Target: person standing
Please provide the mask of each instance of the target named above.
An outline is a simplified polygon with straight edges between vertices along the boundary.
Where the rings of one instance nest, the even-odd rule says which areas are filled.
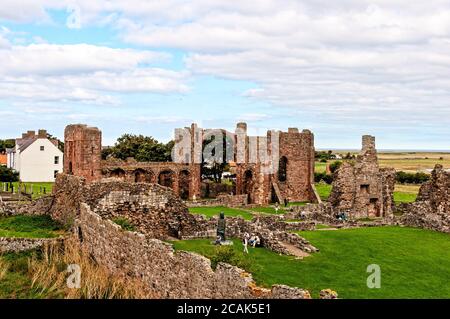
[[[243,240],[244,252],[245,253],[249,254],[248,249],[248,244],[250,236],[246,231],[244,234]]]

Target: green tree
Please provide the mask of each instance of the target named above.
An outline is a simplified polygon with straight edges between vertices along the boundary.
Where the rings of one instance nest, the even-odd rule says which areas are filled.
[[[330,169],[331,173],[333,173],[342,165],[342,161],[336,161],[330,164]]]
[[[5,166],[0,166],[0,182],[14,182],[19,181],[19,173]]]
[[[113,147],[106,148],[102,150],[102,158],[106,159],[109,156],[120,159],[125,160],[128,158],[133,158],[140,162],[153,161],[171,161],[171,152],[174,145],[173,141],[166,144],[158,142],[157,140],[152,137],[140,135],[125,134],[117,139],[117,141]]]
[[[0,138],[0,153],[5,152],[6,150],[6,148],[13,148],[15,145],[15,141],[14,139],[10,139],[2,140]]]

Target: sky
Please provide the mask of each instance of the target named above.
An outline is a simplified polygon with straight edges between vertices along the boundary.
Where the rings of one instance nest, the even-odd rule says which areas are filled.
[[[195,121],[200,127],[233,129],[238,121],[247,121],[250,135],[264,135],[267,129],[286,130],[290,127],[309,129],[315,134],[315,148],[359,149],[362,134],[376,135],[379,149],[403,149],[450,150],[450,1],[362,0],[260,0],[256,1],[214,0],[139,0],[2,0],[0,6],[0,138],[13,138],[28,130],[44,128],[62,140],[65,125],[81,123],[99,127],[103,133],[103,145],[110,145],[123,133],[150,135],[165,142],[173,137],[174,128],[188,126]]]

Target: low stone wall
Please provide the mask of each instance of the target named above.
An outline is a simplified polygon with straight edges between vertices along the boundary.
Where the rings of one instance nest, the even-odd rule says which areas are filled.
[[[0,237],[0,253],[13,252],[20,252],[43,247],[45,245],[54,244],[62,241],[62,238],[41,239],[43,238],[18,238],[4,237]]]
[[[47,196],[33,201],[20,203],[16,202],[4,202],[3,205],[0,205],[0,216],[4,216],[27,215],[43,215],[48,214],[52,205],[54,198],[53,196]]]
[[[210,260],[197,254],[183,251],[174,251],[171,245],[156,239],[150,239],[141,233],[123,231],[119,226],[108,220],[104,220],[98,215],[92,212],[88,205],[82,203],[79,217],[76,221],[75,228],[83,249],[86,249],[97,262],[107,267],[110,271],[123,273],[129,276],[139,278],[146,282],[151,289],[162,298],[245,298],[310,298],[309,293],[305,290],[283,286],[275,286],[270,290],[257,287],[250,274],[241,269],[225,263],[219,263],[215,271],[211,267]]]
[[[194,202],[190,201],[186,202],[188,207],[203,207],[218,206],[237,207],[246,206],[248,203],[248,195],[229,195],[224,194],[216,196],[218,198],[198,200]]]

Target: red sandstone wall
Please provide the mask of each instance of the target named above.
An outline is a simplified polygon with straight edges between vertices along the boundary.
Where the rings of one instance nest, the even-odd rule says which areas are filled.
[[[89,127],[86,125],[76,124],[78,125],[70,125],[66,127],[65,132],[64,166],[64,173],[85,178],[86,182],[91,182],[101,178],[101,131],[94,127]]]

